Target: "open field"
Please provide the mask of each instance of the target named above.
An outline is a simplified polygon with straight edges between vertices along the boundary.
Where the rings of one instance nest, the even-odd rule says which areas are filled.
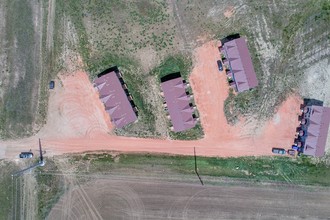
[[[135,1],[131,0],[119,1],[72,1],[68,4],[62,0],[52,0],[40,2],[32,1],[23,6],[14,1],[2,0],[0,14],[3,19],[0,25],[2,37],[0,54],[2,71],[1,80],[2,85],[1,96],[1,137],[13,138],[32,135],[45,123],[49,93],[47,89],[47,81],[59,73],[67,72],[71,73],[78,69],[87,71],[92,80],[98,72],[112,65],[118,65],[137,104],[141,114],[138,122],[124,129],[114,131],[117,135],[147,137],[167,137],[185,139],[202,137],[202,129],[196,129],[196,135],[186,134],[175,136],[168,131],[166,119],[163,115],[157,80],[152,70],[159,68],[171,56],[182,56],[194,60],[193,51],[199,46],[212,39],[237,32],[247,37],[254,64],[261,86],[256,90],[228,98],[225,107],[227,121],[233,124],[244,118],[263,122],[274,115],[279,105],[293,93],[304,95],[311,94],[308,88],[315,87],[315,97],[324,100],[330,92],[324,87],[316,87],[308,72],[313,72],[316,79],[327,77],[321,70],[326,68],[326,61],[329,54],[329,31],[327,27],[330,4],[328,0],[282,1],[262,2],[256,1],[224,1],[220,4],[210,0],[201,2],[193,0],[175,1]],[[25,22],[16,22],[16,16]],[[26,56],[31,50],[34,56]]]
[[[16,176],[17,172],[30,166],[36,162],[35,160],[15,161],[9,161],[1,160],[0,163],[0,219],[2,220],[13,219],[25,219],[30,220],[41,219],[45,219],[53,205],[56,203],[63,192],[63,179],[61,176],[42,174],[40,174],[38,170],[29,170]],[[53,160],[47,160],[47,166],[42,170],[46,172],[50,170],[53,172],[59,171],[59,170],[54,163]],[[16,174],[13,177],[12,174]]]
[[[234,16],[241,21],[242,31],[248,38],[249,47],[260,84],[257,89],[248,93],[242,93],[234,97],[229,98],[225,111],[227,119],[231,123],[236,123],[242,115],[246,118],[257,118],[258,120],[272,117],[278,106],[284,100],[291,94],[297,91],[300,84],[309,85],[298,92],[303,95],[310,85],[315,87],[315,83],[307,79],[311,75],[306,71],[306,67],[309,67],[315,71],[313,75],[317,78],[322,77],[322,73],[317,69],[327,68],[325,64],[321,65],[316,61],[321,60],[328,60],[329,54],[329,29],[325,27],[329,21],[329,9],[330,2],[326,0],[319,1],[281,1],[265,2],[251,1],[245,5],[237,11],[234,6]],[[316,91],[320,94],[329,92],[326,89],[318,88]],[[239,26],[235,21],[232,25],[236,27]],[[319,95],[319,99],[326,100]],[[236,15],[242,12],[244,15]],[[247,15],[247,19],[241,20]]]
[[[38,219],[45,219],[48,215],[51,209],[54,205],[59,199],[62,195],[64,191],[64,178],[60,176],[54,175],[44,174],[40,172],[40,168],[35,171],[36,175],[24,175],[26,176],[30,176],[30,178],[34,178],[35,183],[34,186],[35,192],[34,196],[36,201],[37,207],[35,211],[34,216],[32,216],[32,220],[38,217]],[[47,160],[47,166],[44,167],[43,171],[46,172],[50,171],[53,172],[59,172],[60,168],[55,164],[53,160]]]
[[[12,210],[13,202],[12,204],[13,192],[13,186],[11,177],[11,173],[15,171],[17,168],[14,164],[1,160],[0,163],[0,205],[0,219],[8,219],[13,216],[12,215]]]
[[[40,49],[42,43],[43,23],[42,17],[43,5],[35,1],[26,2],[14,1],[0,1],[0,12],[2,23],[0,42],[1,47],[0,54],[0,67],[1,71],[0,78],[1,82],[0,95],[0,133],[1,137],[9,137],[16,138],[20,136],[28,136],[34,133],[36,127],[34,126],[40,116],[36,113],[39,107],[38,101],[41,73],[42,52]]]
[[[61,75],[59,85],[52,93],[50,99],[48,122],[44,128],[39,132],[47,157],[70,152],[78,152],[94,150],[110,150],[140,152],[153,152],[192,155],[194,146],[198,155],[212,156],[271,155],[271,147],[276,146],[289,146],[293,138],[301,101],[299,97],[292,96],[280,106],[274,118],[264,124],[242,121],[234,126],[228,125],[223,110],[224,101],[227,96],[227,83],[224,75],[218,71],[215,61],[219,55],[215,42],[211,41],[195,51],[196,62],[191,75],[190,79],[205,135],[204,139],[193,141],[184,141],[130,138],[110,135],[111,127],[101,104],[89,81],[87,74],[81,71],[75,72],[71,75],[65,74]],[[39,175],[44,180],[60,177],[63,171],[81,174],[77,180],[64,178],[63,182],[59,181],[59,190],[49,190],[58,187],[46,181],[39,185],[40,189],[47,190],[48,194],[40,197],[38,210],[39,216],[45,216],[60,194],[63,184],[69,188],[64,188],[66,193],[70,193],[71,187],[84,185],[91,178],[83,172],[122,173],[128,172],[131,174],[140,172],[140,176],[147,176],[154,171],[158,175],[170,174],[168,178],[173,180],[172,174],[176,174],[177,178],[183,179],[185,175],[191,175],[193,171],[193,165],[192,158],[157,156],[136,157],[132,156],[119,156],[119,164],[116,158],[91,159],[87,156],[81,158],[75,163],[75,158],[70,162],[77,170],[63,166],[60,170],[55,172],[50,169]],[[216,158],[198,158],[199,170],[205,184],[215,184],[208,181],[209,175],[242,178],[246,178],[253,181],[275,181],[286,182],[291,186],[298,183],[307,184],[328,185],[328,168],[322,163],[315,165],[306,163],[301,165],[304,161],[278,157],[278,159],[270,158],[261,159],[247,158],[220,159]],[[0,142],[3,153],[3,157],[12,158],[28,146],[35,146],[37,141],[34,137],[23,140]],[[85,198],[88,204],[90,212],[95,216],[102,215],[91,205],[88,193],[79,189],[77,193]],[[70,204],[71,197],[75,197],[76,193],[72,192],[70,198],[61,197]],[[42,198],[48,198],[52,195],[51,203],[44,203]],[[68,208],[64,213],[58,214],[51,211],[50,216],[70,213]],[[133,166],[139,168],[144,167],[143,171],[129,168]],[[272,138],[274,133],[278,135],[277,139]],[[198,183],[197,176],[193,182]],[[157,207],[151,207],[153,211]],[[34,151],[37,156],[38,151]],[[172,187],[181,187],[176,185]],[[266,210],[270,213],[274,212]],[[214,215],[222,215],[218,213]]]
[[[50,163],[44,168],[12,180],[7,176],[14,167],[2,163],[1,176],[0,219],[4,216],[26,219],[44,218],[49,214],[50,219],[83,218],[91,219],[124,218],[140,219],[171,218],[184,219],[253,218],[308,219],[329,217],[329,189],[293,186],[298,183],[329,186],[329,157],[313,161],[302,158],[257,158],[251,157],[220,159],[217,157],[261,156],[271,155],[271,147],[289,148],[293,141],[300,105],[304,96],[319,99],[330,105],[329,40],[330,0],[221,1],[176,0],[160,1],[113,0],[105,1],[52,0],[36,1],[0,0],[0,159],[14,159],[22,151],[32,150],[37,155],[37,137],[41,137],[47,157],[69,153],[104,151],[144,152],[192,155],[195,147],[198,155],[215,158],[199,157],[199,171],[206,185],[202,188],[193,172],[192,157],[186,157],[119,155],[112,157],[94,159],[88,156],[71,159],[72,167],[65,162]],[[225,74],[218,71],[216,61],[220,56],[215,39],[237,32],[246,37],[260,84],[258,89],[235,96],[229,92]],[[96,74],[113,65],[118,65],[139,109],[140,115],[139,121],[123,129],[114,129],[91,83]],[[159,77],[173,70],[180,70],[190,84],[201,122],[195,129],[182,134],[170,133],[160,94]],[[55,78],[56,88],[48,92],[48,81]],[[236,177],[229,183],[213,176]],[[245,187],[258,182],[258,187]],[[142,169],[130,169],[131,165]],[[241,184],[241,178],[249,179]],[[326,146],[329,150],[330,138]],[[19,167],[25,165],[17,161]]]
[[[37,214],[37,208],[36,187],[36,183],[34,175],[14,176],[11,175],[21,169],[25,168],[31,165],[33,161],[9,161],[1,160],[0,163],[0,203],[0,219],[30,219],[34,219]]]
[[[255,1],[227,1],[217,4],[211,0],[203,1],[203,5],[197,1],[134,1],[130,0],[122,1],[95,1],[91,2],[72,1],[68,4],[61,0],[44,3],[44,33],[42,48],[52,49],[45,61],[51,72],[59,73],[58,67],[63,68],[63,59],[73,53],[81,57],[83,64],[81,68],[87,70],[91,78],[100,71],[112,65],[118,65],[123,72],[128,86],[140,110],[141,116],[139,122],[124,129],[115,131],[117,135],[148,137],[162,137],[170,135],[167,128],[166,118],[162,117],[163,111],[160,105],[161,100],[158,94],[157,80],[151,71],[160,66],[167,58],[177,54],[192,58],[192,51],[198,46],[216,37],[221,37],[234,32],[238,32],[248,37],[250,50],[260,82],[260,86],[257,90],[229,98],[226,107],[226,116],[229,122],[235,123],[243,117],[264,120],[274,114],[278,105],[282,102],[304,82],[305,67],[309,67],[313,70],[321,64],[314,61],[325,59],[329,53],[329,43],[327,26],[329,5],[328,0],[285,1],[277,1],[262,3]],[[322,94],[325,89],[319,87],[315,90]],[[305,94],[304,90],[309,87],[304,86],[299,94]],[[323,75],[317,71],[318,79]],[[232,113],[228,115],[228,108],[232,109]],[[41,99],[47,99],[47,93]],[[299,42],[295,50],[295,42]],[[314,85],[312,80],[308,85]],[[267,91],[276,91],[271,94]],[[46,85],[47,80],[41,84]]]
[[[47,113],[48,95],[48,84],[49,80],[57,75],[58,71],[57,67],[60,48],[54,48],[53,38],[58,37],[57,32],[51,30],[56,29],[54,22],[53,8],[49,6],[53,1],[14,1],[0,0],[0,16],[1,20],[0,29],[0,67],[1,71],[0,78],[0,139],[13,139],[21,137],[31,136],[40,130],[45,121]]]
[[[217,186],[193,184],[178,179],[170,182],[165,180],[141,178],[137,176],[118,176],[114,175],[108,176],[101,175],[95,176],[84,176],[91,181],[79,181],[75,175],[65,175],[66,178],[71,180],[65,193],[49,214],[48,219],[79,219],[83,218],[92,219],[134,219],[222,219],[233,218],[237,219],[246,218],[258,218],[267,219],[271,218],[284,219],[310,219],[327,218],[330,214],[328,207],[330,203],[329,197],[330,193],[328,189],[313,189],[273,185],[266,187],[251,187],[228,184]],[[303,209],[300,204],[304,204]]]
[[[300,98],[296,96],[289,97],[279,108],[274,118],[264,123],[257,123],[253,121],[242,121],[234,126],[227,124],[223,109],[224,101],[227,97],[228,87],[225,74],[218,72],[216,61],[220,55],[216,46],[216,42],[212,41],[195,50],[195,64],[189,81],[194,92],[195,103],[199,111],[202,126],[205,134],[203,139],[192,141],[183,141],[125,137],[110,135],[111,127],[107,127],[109,120],[101,103],[86,74],[81,71],[74,72],[70,75],[66,74],[60,75],[62,86],[57,86],[52,92],[50,99],[48,122],[38,134],[42,141],[48,156],[71,152],[76,152],[102,150],[108,150],[138,152],[153,152],[191,155],[195,146],[199,155],[210,156],[237,156],[270,155],[272,147],[277,146],[290,147],[294,138],[296,127],[299,123],[297,119],[301,102]],[[27,146],[34,146],[37,141],[33,137],[24,140],[0,142],[4,157],[14,157]],[[273,138],[275,132],[277,137]]]
[[[328,177],[329,173],[329,161],[313,161],[307,158],[294,159],[282,157],[267,157],[213,158],[197,157],[198,170],[204,183],[203,187],[194,172],[194,158],[187,156],[177,156],[130,154],[122,154],[114,152],[99,154],[92,153],[88,154],[65,155],[48,158],[45,166],[11,179],[9,172],[17,171],[18,167],[11,163],[5,164],[3,160],[0,168],[6,168],[0,187],[7,190],[2,191],[7,208],[1,209],[2,217],[16,216],[16,219],[65,219],[69,218],[80,219],[84,216],[89,219],[126,218],[155,219],[182,218],[182,214],[190,220],[192,214],[198,218],[203,214],[209,219],[217,219],[221,217],[231,216],[239,218],[243,215],[259,216],[265,218],[277,214],[281,215],[281,219],[302,218],[323,218],[329,210],[325,208],[329,202],[329,189],[319,185],[328,186],[330,183]],[[305,209],[299,210],[301,202],[305,204]],[[20,164],[20,168],[28,166],[28,160],[26,164]],[[197,204],[201,205],[202,209],[197,212]],[[173,202],[178,205],[172,207]],[[242,206],[246,207],[240,212]],[[228,205],[228,200],[233,203]]]

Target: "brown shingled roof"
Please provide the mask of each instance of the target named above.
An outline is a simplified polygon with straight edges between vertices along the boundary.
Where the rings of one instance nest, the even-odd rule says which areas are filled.
[[[304,154],[314,156],[323,156],[325,151],[325,148],[328,132],[330,121],[330,108],[328,107],[316,106],[313,105],[308,107],[310,111],[306,114],[305,118],[306,116],[309,120],[309,123],[307,127],[307,135],[305,139],[304,150]]]
[[[224,49],[226,53],[226,56],[230,64],[231,70],[233,74],[236,86],[238,92],[242,92],[258,86],[258,82],[249,51],[247,46],[246,39],[241,37],[237,39],[229,41],[224,44]]]
[[[112,71],[105,74],[94,80],[94,85],[99,92],[100,99],[104,103],[106,112],[110,115],[112,121],[117,128],[121,128],[128,124],[133,122],[137,120],[137,115],[136,115],[124,89],[120,79],[121,77],[119,72]]]
[[[176,77],[178,78],[171,79],[161,83],[161,88],[162,88],[167,105],[172,124],[173,124],[173,131],[178,132],[183,131],[194,127],[197,121],[192,117],[193,108],[189,105],[190,97],[186,94],[185,85],[181,77]]]

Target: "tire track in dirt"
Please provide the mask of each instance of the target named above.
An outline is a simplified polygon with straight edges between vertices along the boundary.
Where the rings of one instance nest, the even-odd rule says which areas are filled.
[[[31,172],[30,174],[24,175],[24,189],[23,193],[25,198],[23,199],[24,205],[21,207],[23,207],[27,210],[24,212],[25,218],[21,218],[23,219],[30,220],[34,220],[37,215],[37,208],[36,191],[35,187],[37,184],[35,177]]]
[[[184,50],[186,50],[190,51],[192,49],[189,42],[191,42],[191,39],[189,39],[187,28],[185,26],[180,14],[177,3],[177,0],[171,0],[171,2],[173,9],[173,14],[176,19],[175,18],[178,28],[178,29],[183,40],[184,44]]]
[[[116,184],[116,183],[111,186],[111,190],[109,191],[108,190],[108,186],[104,186],[104,180],[99,180],[101,181],[95,181],[90,184],[89,190],[94,187],[92,186],[95,185],[100,185],[104,187],[98,187],[97,190],[93,189],[93,195],[95,195],[93,201],[97,201],[96,197],[103,194],[103,193],[108,191],[108,192],[109,193],[105,195],[105,198],[109,197],[110,198],[116,198],[121,200],[120,204],[124,205],[122,206],[124,207],[113,207],[114,209],[109,210],[112,214],[112,211],[123,213],[128,216],[132,219],[143,220],[143,217],[145,208],[143,203],[136,193],[135,193],[129,185],[125,184],[119,184],[121,185]],[[104,204],[99,204],[100,206],[104,206]]]
[[[318,188],[290,186],[273,184],[268,186],[254,186],[251,182],[247,187],[246,182],[232,184],[227,182],[227,184],[201,186],[190,182],[168,182],[167,180],[159,181],[152,179],[147,180],[134,175],[128,174],[128,178],[122,177],[119,178],[99,175],[91,175],[92,180],[83,186],[86,192],[95,206],[99,207],[102,215],[112,219],[222,219],[254,219],[257,217],[281,219],[291,217],[290,219],[318,217],[322,219],[329,216],[329,190],[322,187]],[[91,219],[91,217],[86,215],[83,210],[77,207],[81,204],[77,202],[77,198],[75,198],[76,209],[65,219]],[[60,215],[61,210],[54,208],[51,212],[52,219],[59,219],[55,217]],[[303,211],[299,208],[302,203],[309,204]],[[81,215],[74,215],[78,213]]]
[[[107,219],[112,214],[113,217],[123,215],[129,217],[129,219],[143,220],[144,210],[144,206],[137,194],[132,191],[131,187],[125,184],[116,185],[116,183],[110,186],[104,184],[105,180],[93,181],[86,185],[80,185],[75,175],[65,176],[70,186],[68,190],[58,203],[54,207],[47,219]],[[112,199],[118,200],[118,203],[114,204],[111,203]],[[101,207],[102,208],[103,218],[100,212]],[[72,204],[74,205],[70,207],[68,203]]]
[[[63,197],[54,207],[53,210],[57,213],[60,213],[61,218],[58,214],[55,215],[55,217],[51,212],[48,218],[51,219],[68,219],[69,216],[71,220],[72,219],[92,219],[99,220],[103,219],[98,210],[94,205],[87,194],[79,183],[75,175],[68,176],[66,175],[64,179],[65,183],[65,186],[67,189],[65,193],[67,196]]]
[[[98,219],[102,220],[103,219],[98,209],[96,208],[86,192],[83,187],[83,186],[80,185],[77,180],[74,180],[75,184],[79,186],[78,187],[79,194],[84,201],[93,217],[93,219]]]
[[[62,213],[61,219],[65,219],[65,217],[71,213],[72,207],[72,196],[73,198],[72,190],[67,190],[71,185],[69,181],[68,182],[68,177],[67,177],[65,178],[64,179],[65,182],[64,187],[66,187],[67,188],[65,193],[69,194],[67,195],[69,196],[65,197],[64,201],[62,204],[61,210],[62,208],[64,211]],[[64,202],[65,205],[63,205]]]
[[[199,194],[203,193],[209,189],[205,188],[203,189],[201,189],[199,190],[190,197],[188,199],[186,202],[182,212],[182,218],[184,219],[188,219],[186,220],[190,219],[188,217],[189,206],[190,202],[194,200],[195,198],[199,196]]]
[[[54,30],[55,12],[56,0],[49,0],[48,10],[47,21],[47,33],[46,42],[46,46],[49,52],[50,51],[51,51],[53,47],[53,34]]]
[[[75,219],[97,219],[94,214],[92,209],[91,209],[89,205],[81,194],[79,188],[78,189],[75,185],[74,189],[73,194],[74,192],[74,200],[73,198],[74,204],[72,210],[70,210],[70,214],[66,216],[71,216],[71,213],[78,217]]]
[[[81,77],[76,77],[80,75],[78,72],[77,74],[65,76],[61,75],[60,78],[63,79],[59,82],[55,82],[60,86],[57,86],[51,95],[49,107],[49,112],[46,126],[40,131],[41,135],[53,133],[54,136],[61,137],[75,136],[82,137],[94,137],[100,134],[107,134],[112,127],[109,117],[104,110],[103,104],[101,103],[95,90],[91,87],[87,91],[82,90],[86,85],[87,76]]]

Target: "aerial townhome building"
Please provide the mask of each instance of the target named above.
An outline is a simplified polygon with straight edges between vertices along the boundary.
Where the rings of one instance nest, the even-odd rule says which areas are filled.
[[[172,129],[175,132],[179,132],[187,130],[193,128],[196,124],[198,120],[194,113],[194,108],[190,100],[191,96],[186,91],[187,84],[183,80],[179,73],[174,73],[166,76],[161,79],[161,86],[163,94],[165,100],[164,104],[169,113],[169,116],[173,126]]]
[[[242,92],[254,88],[258,86],[258,82],[249,51],[247,46],[246,39],[242,37],[236,39],[232,39],[223,43],[220,50],[223,56],[222,60],[226,68],[226,72],[230,85],[234,88],[236,92]]]
[[[328,132],[330,120],[330,108],[326,107],[313,105],[303,107],[303,112],[301,118],[301,124],[298,131],[298,137],[294,143],[301,149],[302,153],[306,155],[315,156],[319,157],[324,155]]]
[[[109,114],[112,122],[116,128],[121,128],[131,123],[136,121],[138,119],[137,114],[137,109],[134,104],[132,97],[129,93],[127,87],[122,78],[122,76],[118,69],[114,69],[114,70],[101,74],[94,81],[94,87],[98,90],[100,98],[105,107],[106,112]]]

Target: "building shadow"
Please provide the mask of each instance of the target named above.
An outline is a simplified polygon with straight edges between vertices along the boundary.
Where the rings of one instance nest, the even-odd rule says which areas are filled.
[[[240,34],[238,33],[234,34],[232,34],[227,36],[227,37],[221,39],[221,44],[223,45],[228,42],[236,39],[240,38]]]
[[[173,79],[181,77],[181,76],[180,72],[175,72],[177,73],[172,73],[165,76],[160,79],[162,83]]]
[[[119,72],[119,70],[117,66],[112,66],[114,67],[111,67],[103,71],[97,75],[98,78],[104,75],[113,71],[117,73]]]
[[[306,98],[302,101],[304,102],[304,106],[309,106],[313,105],[318,106],[323,106],[323,101],[322,101],[315,99],[310,99]]]

